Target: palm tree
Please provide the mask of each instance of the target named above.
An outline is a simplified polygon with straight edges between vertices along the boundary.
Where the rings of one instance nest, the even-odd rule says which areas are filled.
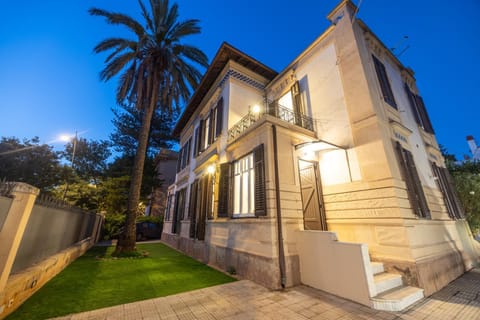
[[[168,0],[149,0],[150,12],[146,7],[143,2],[139,0],[144,26],[128,15],[95,8],[88,10],[91,15],[104,17],[107,23],[126,27],[135,34],[135,39],[119,38],[115,37],[106,39],[96,45],[93,52],[98,53],[106,51],[110,52],[105,61],[105,67],[100,73],[100,80],[107,81],[119,74],[116,98],[118,103],[128,103],[136,106],[143,114],[142,125],[138,134],[138,145],[132,171],[127,208],[125,228],[117,244],[116,253],[135,251],[135,222],[140,194],[142,176],[152,116],[155,108],[163,108],[167,111],[178,109],[179,105],[187,101],[191,91],[198,85],[201,75],[196,66],[208,67],[208,59],[202,51],[195,47],[182,43],[183,38],[187,36],[200,33],[199,21],[194,19],[179,21],[178,5],[174,3],[171,7]]]

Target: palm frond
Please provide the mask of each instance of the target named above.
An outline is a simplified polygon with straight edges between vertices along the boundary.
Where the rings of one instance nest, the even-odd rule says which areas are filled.
[[[144,18],[146,22],[147,30],[154,32],[155,27],[154,26],[152,19],[142,0],[139,0],[138,2],[140,6],[143,18]]]
[[[88,10],[90,14],[96,16],[100,16],[104,17],[109,24],[118,25],[123,25],[130,29],[136,34],[138,38],[142,38],[145,34],[145,31],[142,25],[135,20],[131,17],[127,15],[121,13],[111,12],[101,9],[96,8],[92,8]]]
[[[190,20],[187,20],[183,22],[175,24],[168,32],[166,36],[168,38],[177,40],[185,36],[201,33],[201,28],[198,26],[199,20],[193,19]]]
[[[100,72],[100,79],[104,81],[108,81],[109,80],[116,75],[129,63],[134,61],[135,57],[135,53],[133,52],[128,52],[114,58],[113,60],[108,63],[107,64],[105,68]]]

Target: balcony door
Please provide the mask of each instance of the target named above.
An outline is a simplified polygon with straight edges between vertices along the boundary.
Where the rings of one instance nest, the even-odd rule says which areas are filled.
[[[304,222],[304,230],[320,230],[327,231],[327,226],[325,212],[323,202],[323,198],[317,162],[304,160],[299,160],[299,170],[303,212]]]

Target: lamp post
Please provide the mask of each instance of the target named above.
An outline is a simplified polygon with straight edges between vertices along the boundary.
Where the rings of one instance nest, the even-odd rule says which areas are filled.
[[[72,137],[68,135],[64,135],[60,137],[61,140],[67,142],[72,141],[73,146],[71,162],[70,166],[72,170],[74,170],[74,166],[73,168],[74,163],[76,148],[78,139],[78,135],[77,131],[75,131],[75,135],[72,139]],[[69,180],[67,176],[65,188],[62,199],[63,201],[65,200],[69,185]]]

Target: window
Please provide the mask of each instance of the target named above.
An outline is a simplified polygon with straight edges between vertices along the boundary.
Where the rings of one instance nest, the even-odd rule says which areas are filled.
[[[266,216],[266,210],[265,174],[264,163],[264,152],[263,145],[259,145],[251,153],[232,163],[224,163],[220,165],[219,192],[217,217],[226,217],[231,216],[235,217],[250,216]]]
[[[397,109],[397,107],[393,93],[387,74],[385,67],[382,62],[381,62],[373,55],[372,55],[378,79],[380,84],[383,97],[384,101],[388,103],[388,104],[396,109]]]
[[[432,125],[422,98],[418,95],[415,95],[410,89],[406,83],[405,85],[405,89],[416,123],[421,127],[428,133],[434,134],[433,126]]]
[[[208,115],[205,119],[201,120],[199,125],[195,131],[195,140],[194,155],[197,156],[198,155],[215,141],[217,137],[221,134],[223,126],[223,98],[219,98],[221,99],[216,103],[215,107],[211,109]]]
[[[180,234],[181,230],[181,220],[182,220],[185,207],[185,190],[187,189],[183,188],[185,189],[180,190],[175,193],[175,205],[173,218],[172,225],[172,233],[175,233]]]
[[[406,184],[408,197],[413,211],[418,217],[431,219],[431,217],[427,202],[421,183],[415,164],[413,156],[411,152],[402,147],[400,143],[396,140],[396,149],[401,171]]]
[[[183,146],[180,150],[177,162],[177,173],[182,170],[189,164],[190,157],[190,153],[191,137]]]
[[[173,195],[171,194],[169,194],[167,198],[167,203],[164,216],[166,221],[169,221],[170,219],[171,206],[172,202]]]
[[[438,167],[435,163],[431,163],[433,173],[438,186],[443,196],[445,205],[447,209],[448,214],[451,219],[464,219],[464,211],[454,187],[453,182],[447,168],[442,167]]]
[[[234,187],[235,193],[233,211],[234,215],[254,215],[254,183],[255,175],[253,161],[253,153],[250,154],[235,162],[233,166],[234,174]]]
[[[205,240],[206,219],[212,217],[213,191],[213,180],[212,176],[207,174],[197,179],[191,184],[190,189],[189,210],[190,224],[190,228],[189,232],[190,238],[201,240]]]

